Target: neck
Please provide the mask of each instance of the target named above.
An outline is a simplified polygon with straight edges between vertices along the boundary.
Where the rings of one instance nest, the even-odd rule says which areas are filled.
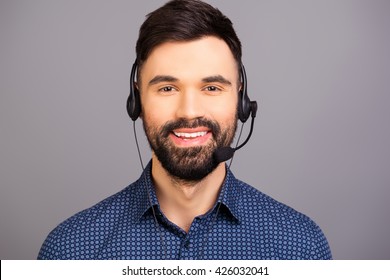
[[[171,221],[187,232],[189,231],[192,222],[195,217],[204,214],[212,208],[217,199],[226,174],[226,168],[224,163],[220,163],[215,170],[200,181],[195,182],[178,179],[170,175],[163,167],[154,154],[152,160],[152,176],[156,189],[157,198],[158,198],[161,209],[166,217]]]

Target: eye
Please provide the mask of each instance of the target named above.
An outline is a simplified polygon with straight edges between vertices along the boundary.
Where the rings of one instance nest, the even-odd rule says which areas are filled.
[[[166,86],[162,87],[157,91],[165,93],[169,93],[175,90],[175,88],[171,86]]]
[[[158,89],[158,92],[163,95],[169,95],[174,94],[177,89],[175,87],[171,86],[163,86]]]
[[[211,92],[221,91],[219,90],[221,89],[215,86],[208,86],[204,88],[206,89],[204,90]]]

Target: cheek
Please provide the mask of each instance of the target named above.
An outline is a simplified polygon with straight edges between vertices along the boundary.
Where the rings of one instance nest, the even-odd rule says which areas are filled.
[[[158,115],[153,113],[152,114],[149,112],[147,112],[143,114],[143,118],[142,119],[144,126],[144,128],[150,132],[154,131],[154,133],[157,133],[160,129],[160,128],[163,124],[161,121],[161,120]],[[148,135],[148,132],[147,133]]]
[[[145,120],[149,127],[150,126],[160,126],[168,121],[172,119],[172,111],[170,107],[169,106],[165,106],[159,102],[150,102],[150,101],[146,103],[147,104],[142,103],[142,112],[141,116],[144,122]]]
[[[236,119],[237,111],[237,100],[233,99],[235,100],[230,100],[227,102],[225,102],[214,104],[210,107],[210,111],[212,115],[212,118],[217,120],[220,122],[229,124],[230,123]]]

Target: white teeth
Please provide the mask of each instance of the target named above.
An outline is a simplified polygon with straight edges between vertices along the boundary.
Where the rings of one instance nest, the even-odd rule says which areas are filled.
[[[192,138],[201,137],[207,134],[207,132],[205,131],[203,132],[188,133],[174,132],[174,133],[177,137],[186,138]]]

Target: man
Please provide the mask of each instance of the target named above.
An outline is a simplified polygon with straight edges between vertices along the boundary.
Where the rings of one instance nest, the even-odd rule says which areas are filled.
[[[226,155],[226,148],[231,145],[235,134],[238,118],[243,122],[257,111],[246,95],[246,79],[241,60],[241,45],[229,19],[218,10],[203,2],[191,0],[173,0],[150,14],[141,27],[136,49],[137,59],[133,67],[131,79],[131,92],[128,103],[129,116],[135,121],[140,116],[152,151],[152,159],[138,180],[120,192],[77,214],[61,224],[51,232],[41,248],[38,258],[43,259],[331,259],[331,254],[327,241],[318,226],[307,217],[265,195],[254,188],[236,179],[224,162],[232,154]]]

